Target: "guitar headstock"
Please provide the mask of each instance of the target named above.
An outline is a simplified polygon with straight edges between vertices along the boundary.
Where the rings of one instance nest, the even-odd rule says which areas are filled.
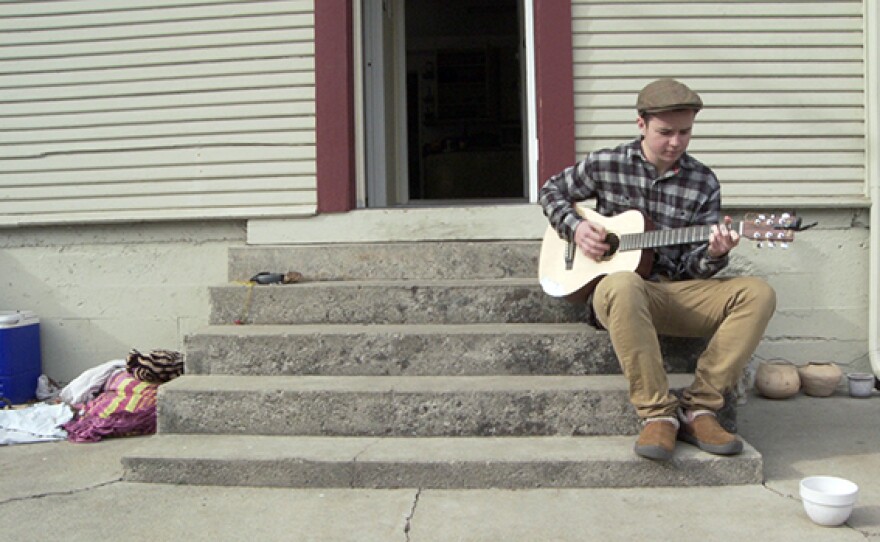
[[[801,229],[801,219],[791,212],[761,213],[754,212],[743,215],[741,237],[757,242],[759,247],[766,246],[772,249],[777,243],[782,248],[787,248],[789,243],[794,242],[794,233]]]

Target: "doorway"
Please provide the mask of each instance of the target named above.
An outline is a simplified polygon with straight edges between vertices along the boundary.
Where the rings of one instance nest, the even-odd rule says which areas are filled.
[[[366,207],[384,207],[475,203],[520,202],[528,200],[525,107],[525,53],[522,0],[363,0],[365,200]]]

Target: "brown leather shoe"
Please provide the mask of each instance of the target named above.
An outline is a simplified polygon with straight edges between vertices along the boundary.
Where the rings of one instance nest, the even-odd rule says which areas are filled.
[[[634,448],[635,453],[648,459],[666,461],[672,458],[675,446],[678,423],[673,417],[661,417],[646,420]]]
[[[694,445],[707,452],[719,455],[734,455],[740,453],[744,447],[741,440],[721,427],[714,413],[707,410],[698,410],[689,415],[685,413],[680,413],[680,428],[678,432],[679,439]]]

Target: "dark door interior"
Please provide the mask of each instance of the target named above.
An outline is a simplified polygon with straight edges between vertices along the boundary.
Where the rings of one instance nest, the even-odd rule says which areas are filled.
[[[525,199],[522,110],[521,27],[518,0],[406,0],[406,44],[408,135],[409,197],[411,202],[468,199]]]

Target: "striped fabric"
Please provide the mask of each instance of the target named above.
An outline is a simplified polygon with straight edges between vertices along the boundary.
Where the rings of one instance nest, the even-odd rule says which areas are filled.
[[[142,381],[153,383],[162,383],[167,382],[183,374],[184,370],[184,363],[179,352],[168,350],[152,350],[146,355],[133,348],[127,356],[127,368],[132,375]]]
[[[156,407],[158,384],[144,382],[136,378],[130,373],[126,371],[120,371],[113,375],[108,381],[105,387],[105,391],[87,406],[87,413],[105,419],[119,412],[125,412],[132,413]]]
[[[125,370],[120,370],[109,378],[102,393],[96,398],[88,403],[79,417],[63,426],[68,433],[68,440],[75,442],[96,442],[106,437],[151,434],[156,431],[156,412],[158,384],[141,381]]]

